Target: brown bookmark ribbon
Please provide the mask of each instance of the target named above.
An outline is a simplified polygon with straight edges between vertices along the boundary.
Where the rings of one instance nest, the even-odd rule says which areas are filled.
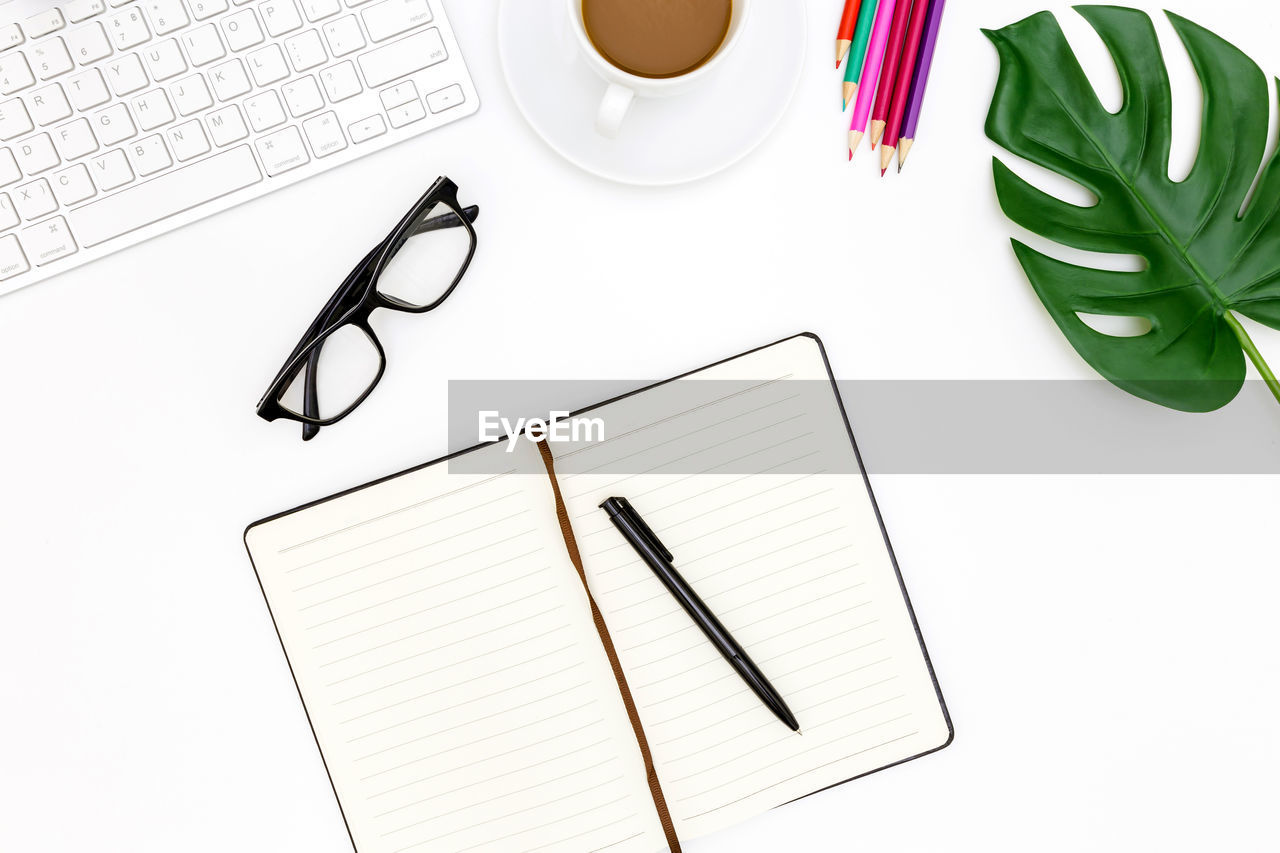
[[[612,669],[642,756],[646,771],[648,785],[671,853],[683,853],[657,774],[653,760],[637,709],[614,645],[603,617],[590,592],[579,550],[555,472],[553,455],[546,441],[539,441],[538,446],[553,489],[558,520],[570,559],[576,570],[587,596],[595,626]]]

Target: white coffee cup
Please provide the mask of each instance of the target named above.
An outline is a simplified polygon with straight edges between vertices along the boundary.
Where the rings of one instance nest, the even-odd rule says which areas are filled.
[[[682,94],[697,86],[718,71],[724,60],[739,40],[744,28],[751,0],[732,0],[732,15],[727,33],[717,52],[705,63],[686,74],[667,78],[649,78],[628,73],[610,62],[598,51],[587,34],[582,9],[582,0],[567,0],[570,25],[580,49],[587,63],[608,85],[598,110],[596,120],[596,131],[608,138],[616,138],[636,97],[662,98]]]

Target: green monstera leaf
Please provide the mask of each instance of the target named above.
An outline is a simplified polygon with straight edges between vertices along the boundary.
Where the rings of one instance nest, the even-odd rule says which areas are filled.
[[[1269,116],[1268,82],[1258,66],[1234,46],[1189,20],[1169,15],[1202,83],[1204,106],[1200,148],[1188,178],[1170,180],[1171,98],[1168,76],[1152,20],[1139,10],[1106,6],[1077,7],[1101,37],[1114,60],[1122,84],[1123,104],[1118,113],[1107,112],[1087,79],[1054,17],[1045,11],[997,31],[985,31],[1000,53],[1000,72],[986,126],[988,136],[1010,152],[1079,183],[1098,198],[1088,207],[1065,202],[1032,186],[996,159],[993,172],[1000,205],[1014,222],[1050,240],[1081,250],[1141,256],[1146,266],[1139,272],[1101,270],[1064,263],[1014,240],[1016,254],[1039,297],[1075,349],[1104,377],[1132,394],[1177,410],[1201,412],[1217,409],[1235,398],[1246,377],[1246,352],[1280,401],[1280,385],[1233,312],[1280,329],[1280,160],[1274,157],[1263,167]],[[1146,334],[1120,338],[1094,330],[1080,315],[1107,315],[1143,318],[1151,324]]]

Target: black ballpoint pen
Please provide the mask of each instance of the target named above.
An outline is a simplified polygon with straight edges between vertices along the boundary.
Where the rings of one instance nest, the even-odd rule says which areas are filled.
[[[713,644],[762,702],[785,724],[793,731],[800,732],[798,722],[782,698],[707,606],[673,566],[674,558],[625,498],[610,497],[600,505],[620,532]]]

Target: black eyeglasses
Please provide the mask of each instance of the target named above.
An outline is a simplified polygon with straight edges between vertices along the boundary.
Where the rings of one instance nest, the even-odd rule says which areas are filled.
[[[457,199],[458,187],[446,177],[440,177],[382,242],[373,248],[340,285],[302,337],[259,402],[257,414],[269,422],[283,418],[303,423],[303,440],[313,439],[321,427],[333,425],[354,411],[371,393],[385,373],[386,355],[368,319],[377,308],[420,314],[436,309],[457,288],[474,255],[477,238],[472,224],[479,216],[478,206],[462,208]]]

